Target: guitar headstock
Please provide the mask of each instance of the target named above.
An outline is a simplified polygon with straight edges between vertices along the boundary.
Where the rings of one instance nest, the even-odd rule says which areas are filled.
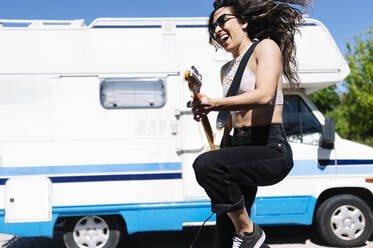
[[[186,71],[185,74],[185,80],[188,81],[188,85],[190,90],[194,93],[196,94],[200,92],[200,89],[202,85],[202,76],[194,66],[192,66],[191,69]]]

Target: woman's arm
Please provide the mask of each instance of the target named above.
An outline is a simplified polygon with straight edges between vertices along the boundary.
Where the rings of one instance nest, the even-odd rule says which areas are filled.
[[[253,90],[239,95],[222,98],[210,98],[202,94],[199,97],[200,103],[196,105],[199,113],[207,113],[211,111],[229,111],[242,110],[255,107],[257,105],[265,105],[270,104],[275,94],[282,68],[281,63],[281,52],[279,47],[273,40],[265,39],[259,43],[255,50],[254,54],[253,54],[257,62],[256,83],[256,88]]]

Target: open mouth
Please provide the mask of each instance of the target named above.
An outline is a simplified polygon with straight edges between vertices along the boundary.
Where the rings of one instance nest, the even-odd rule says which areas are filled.
[[[227,39],[228,41],[229,36],[225,34],[225,35],[222,36],[221,39],[224,43]]]
[[[227,41],[229,39],[229,35],[225,34],[221,36],[220,39],[221,44],[224,45]]]

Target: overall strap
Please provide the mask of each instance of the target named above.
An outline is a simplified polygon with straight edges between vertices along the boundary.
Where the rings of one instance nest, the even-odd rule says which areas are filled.
[[[244,71],[247,65],[248,61],[252,54],[256,46],[258,45],[259,41],[255,40],[248,50],[244,55],[240,63],[236,73],[230,87],[227,92],[226,97],[233,96],[237,94],[241,81]],[[228,119],[230,112],[228,111],[220,111],[218,114],[216,122],[216,127],[220,128],[224,127]]]

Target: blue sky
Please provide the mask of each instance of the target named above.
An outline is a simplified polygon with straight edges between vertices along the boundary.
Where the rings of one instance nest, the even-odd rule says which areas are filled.
[[[0,10],[0,19],[85,19],[86,24],[91,23],[96,17],[207,17],[212,9],[213,0],[116,0],[36,0],[2,0]],[[353,37],[361,32],[367,31],[370,25],[373,25],[373,0],[314,0],[314,8],[310,10],[309,16],[319,20],[325,24],[331,32],[343,54],[347,53],[346,43],[353,40]]]

